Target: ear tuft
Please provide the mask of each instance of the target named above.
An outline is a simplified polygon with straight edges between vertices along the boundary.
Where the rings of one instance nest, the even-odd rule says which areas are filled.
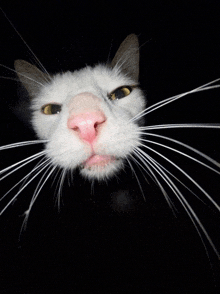
[[[121,44],[116,54],[111,63],[111,67],[115,67],[115,66],[119,67],[122,72],[138,82],[139,74],[139,44],[137,36],[135,34],[131,34],[126,37],[126,38]]]

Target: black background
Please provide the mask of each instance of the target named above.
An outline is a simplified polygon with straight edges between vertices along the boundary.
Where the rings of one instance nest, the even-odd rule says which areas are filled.
[[[208,256],[196,231],[184,210],[169,190],[169,194],[178,211],[177,218],[173,215],[162,194],[153,183],[147,184],[139,172],[146,199],[144,203],[135,179],[129,170],[118,175],[118,179],[113,179],[107,184],[94,184],[94,193],[90,193],[90,183],[82,180],[76,175],[73,184],[64,183],[61,208],[57,209],[55,193],[56,184],[52,185],[52,180],[48,181],[38,198],[31,213],[26,231],[19,235],[23,219],[22,214],[27,207],[38,181],[33,182],[4,213],[1,217],[1,274],[0,293],[118,293],[219,293],[219,262],[211,247],[207,244]],[[87,64],[93,64],[111,59],[122,41],[129,33],[135,33],[139,36],[141,57],[140,68],[140,84],[146,92],[149,105],[169,97],[189,90],[220,77],[219,58],[220,47],[219,34],[220,1],[202,1],[198,3],[190,1],[126,1],[55,1],[1,1],[1,7],[16,28],[48,71],[52,73],[80,68]],[[214,90],[186,97],[178,103],[174,103],[150,114],[147,118],[147,124],[199,122],[219,122],[219,90]],[[1,145],[35,138],[31,130],[14,115],[12,109],[17,98],[17,83],[11,80],[1,79],[0,86],[1,108]],[[24,59],[30,62],[35,62],[33,56],[1,12],[0,21],[0,63],[11,68],[15,59]],[[220,159],[219,131],[195,130],[161,132],[190,144],[218,160]],[[220,222],[217,210],[196,190],[206,203],[197,200],[184,189],[184,194],[198,214],[219,250],[219,228]],[[220,187],[218,176],[203,168],[172,153],[172,158],[195,177],[218,203]],[[32,147],[1,151],[1,167],[5,167],[38,151],[43,147]],[[113,205],[113,194],[123,190],[128,191],[136,200],[131,210],[123,212]],[[1,182],[2,195],[32,168],[28,166]],[[14,73],[2,68],[1,76],[13,78]],[[1,200],[1,209],[7,204]],[[8,199],[16,193],[12,192]]]

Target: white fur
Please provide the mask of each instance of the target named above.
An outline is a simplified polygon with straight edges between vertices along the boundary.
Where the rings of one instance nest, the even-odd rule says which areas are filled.
[[[129,85],[133,85],[136,83],[122,74],[116,68],[112,69],[102,65],[98,65],[93,68],[87,67],[75,72],[69,72],[55,75],[50,83],[41,89],[40,94],[33,100],[32,107],[33,113],[32,124],[39,138],[50,140],[45,146],[49,156],[54,164],[65,169],[74,169],[78,167],[87,159],[91,156],[91,150],[90,146],[82,141],[72,130],[67,127],[67,121],[69,113],[68,105],[73,97],[84,92],[88,92],[100,98],[101,102],[101,109],[107,119],[105,125],[102,129],[94,146],[94,151],[100,155],[111,155],[118,159],[102,168],[95,167],[90,169],[82,168],[81,174],[91,179],[102,179],[111,176],[118,170],[123,167],[123,161],[133,150],[133,148],[139,145],[138,125],[129,120],[145,108],[145,99],[141,90],[135,87],[130,95],[118,100],[113,101],[109,100],[107,95],[120,86]],[[41,107],[49,103],[57,103],[62,104],[62,110],[59,114],[51,115],[46,115],[41,112]]]

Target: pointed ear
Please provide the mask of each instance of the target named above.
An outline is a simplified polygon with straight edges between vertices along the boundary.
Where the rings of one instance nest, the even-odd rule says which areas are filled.
[[[49,78],[48,74],[46,74],[41,71],[35,66],[23,60],[16,60],[14,63],[15,70],[21,82],[28,92],[31,98],[35,97],[39,92],[42,87],[43,86],[48,82]]]
[[[138,82],[139,74],[139,45],[137,36],[135,34],[131,34],[127,36],[127,37],[121,44],[116,54],[111,63],[111,67],[113,67],[118,66],[122,72]]]

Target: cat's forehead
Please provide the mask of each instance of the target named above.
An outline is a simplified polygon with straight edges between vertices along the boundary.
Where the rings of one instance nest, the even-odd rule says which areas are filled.
[[[133,81],[129,78],[120,73],[120,71],[116,68],[113,69],[107,66],[102,65],[98,65],[94,67],[86,67],[80,70],[72,72],[69,71],[64,73],[55,75],[53,78],[52,83],[43,88],[40,97],[40,103],[45,103],[52,102],[63,103],[65,100],[68,104],[68,100],[72,97],[79,94],[83,92],[90,92],[96,95],[105,95],[111,92],[118,87],[124,85],[133,83]]]

